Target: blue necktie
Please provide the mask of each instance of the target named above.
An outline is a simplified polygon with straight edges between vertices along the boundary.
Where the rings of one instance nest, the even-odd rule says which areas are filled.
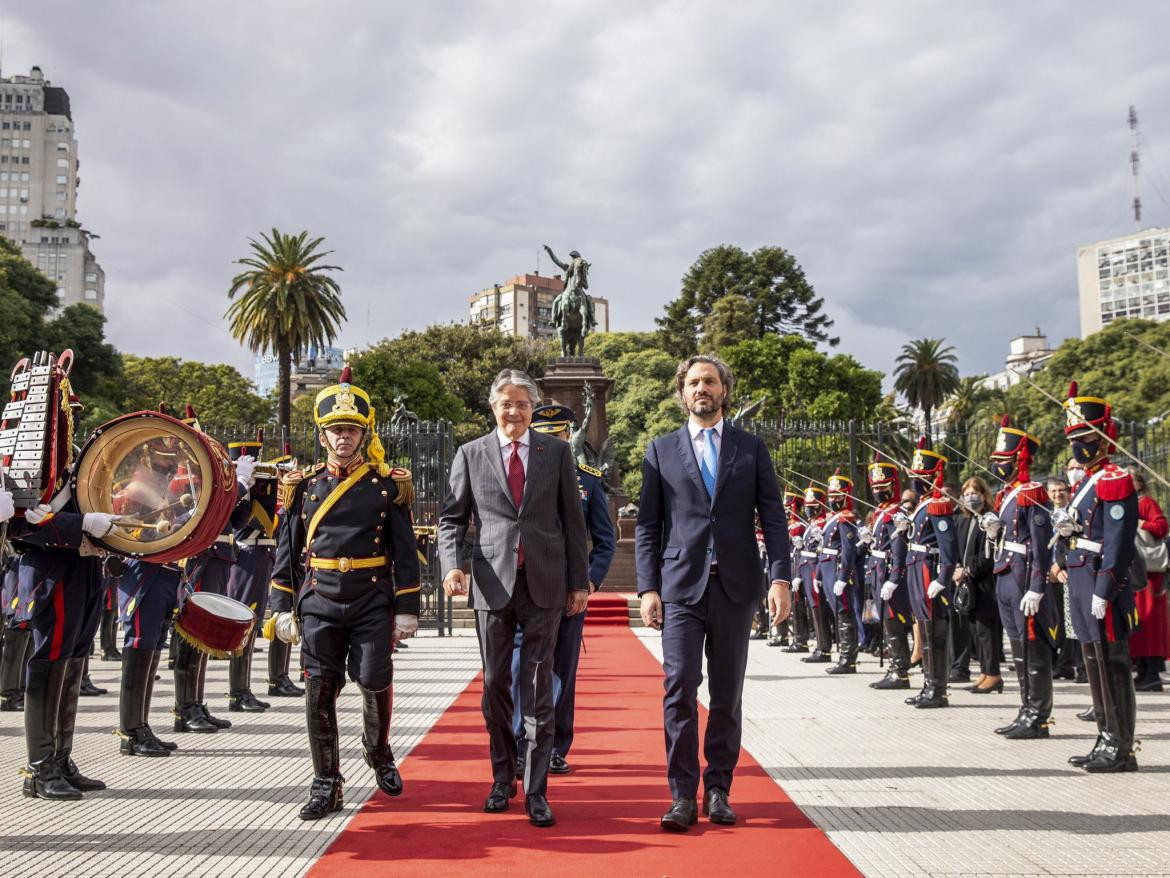
[[[714,440],[715,428],[706,428],[703,432],[705,437],[705,441],[700,470],[709,497],[713,499],[715,491],[717,464],[717,453]]]

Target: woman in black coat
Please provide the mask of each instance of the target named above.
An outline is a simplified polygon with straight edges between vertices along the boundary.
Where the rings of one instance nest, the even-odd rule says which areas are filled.
[[[961,564],[955,571],[955,585],[965,584],[971,595],[971,615],[974,625],[976,645],[981,674],[980,678],[967,690],[977,694],[1004,691],[1000,663],[1003,659],[1003,629],[996,600],[993,561],[988,550],[986,535],[979,525],[979,519],[985,512],[994,511],[994,500],[986,483],[978,476],[965,481],[961,491],[961,506],[963,513],[957,522]]]

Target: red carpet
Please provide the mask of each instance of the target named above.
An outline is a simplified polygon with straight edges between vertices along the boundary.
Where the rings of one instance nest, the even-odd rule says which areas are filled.
[[[588,610],[585,623],[587,627],[602,625],[629,628],[629,605],[627,595],[623,593],[603,592],[594,593],[589,599]]]
[[[637,876],[684,876],[813,875],[824,878],[859,874],[843,854],[805,816],[745,751],[737,769],[731,801],[741,817],[738,827],[717,827],[703,819],[687,834],[662,833],[656,821],[669,804],[662,730],[662,670],[629,628],[601,627],[590,633],[578,676],[577,732],[570,758],[573,774],[550,777],[549,798],[559,822],[553,829],[538,829],[527,824],[521,791],[506,814],[483,814],[481,807],[491,782],[478,678],[462,693],[410,755],[404,766],[405,794],[394,800],[378,792],[309,872],[313,876],[424,876],[451,875],[633,878]]]

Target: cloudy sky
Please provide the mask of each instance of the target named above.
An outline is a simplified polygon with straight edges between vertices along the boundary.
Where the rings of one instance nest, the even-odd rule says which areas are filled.
[[[34,2],[4,3],[3,74],[24,73],[35,63],[71,96],[82,167],[78,218],[103,237],[94,246],[107,273],[108,335],[125,352],[231,362],[251,374],[251,357],[232,341],[221,319],[234,259],[245,254],[247,237],[274,227],[323,235],[335,253],[350,319],[341,342],[356,346],[433,322],[466,319],[468,294],[536,266],[540,243],[581,251],[593,264],[591,291],[611,298],[613,329],[649,329],[701,250],[722,243],[784,246],[799,259],[837,324],[842,349],[886,372],[906,339],[941,334],[957,347],[963,372],[999,370],[1010,337],[1041,327],[1055,341],[1078,333],[1075,246],[1130,232],[1127,105],[1136,103],[1144,129],[1146,225],[1170,225],[1170,81],[1165,4],[1135,4],[1119,15],[1089,3],[900,4],[736,2],[308,2]]]

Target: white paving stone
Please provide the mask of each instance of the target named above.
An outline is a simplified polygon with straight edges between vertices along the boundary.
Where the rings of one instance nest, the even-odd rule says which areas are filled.
[[[877,660],[863,655],[857,676],[828,677],[824,665],[806,665],[794,656],[752,640],[744,699],[744,745],[786,792],[864,873],[871,876],[1170,875],[1170,693],[1138,694],[1138,737],[1143,741],[1137,774],[1091,775],[1065,764],[1067,756],[1089,751],[1096,729],[1073,715],[1089,704],[1088,686],[1057,682],[1052,736],[1049,740],[1008,742],[991,731],[1014,716],[1019,695],[1011,683],[1002,695],[978,696],[952,689],[950,709],[921,711],[901,703],[907,692],[879,692],[867,686],[879,676]],[[655,658],[661,659],[660,634],[644,628],[636,633]]]

